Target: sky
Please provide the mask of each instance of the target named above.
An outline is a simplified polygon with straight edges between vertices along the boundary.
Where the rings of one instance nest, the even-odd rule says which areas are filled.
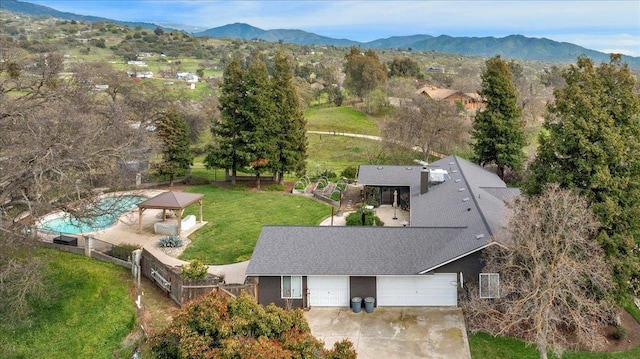
[[[640,0],[605,1],[593,0],[571,0],[539,1],[535,0],[461,1],[371,1],[344,0],[340,1],[299,1],[166,0],[25,0],[62,11],[85,15],[99,16],[122,21],[140,21],[161,24],[181,24],[201,27],[202,30],[238,22],[245,23],[265,30],[278,29],[298,29],[324,36],[365,42],[387,37],[423,34],[435,36],[442,35],[480,37],[488,36],[503,37],[514,34],[572,43],[586,48],[609,53],[613,52],[640,57]]]

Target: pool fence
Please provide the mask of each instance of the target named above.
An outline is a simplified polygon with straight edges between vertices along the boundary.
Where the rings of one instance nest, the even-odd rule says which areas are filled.
[[[137,251],[141,254],[136,259],[136,251],[129,246],[120,246],[109,243],[90,236],[85,236],[76,234],[54,233],[37,231],[37,237],[41,246],[56,249],[90,257],[101,261],[115,264],[131,269],[135,276],[137,271],[165,292],[168,297],[180,306],[201,296],[214,291],[233,297],[246,293],[257,299],[257,283],[233,284],[225,284],[222,278],[210,274],[204,279],[191,279],[183,278],[180,274],[181,266],[172,266],[164,263],[144,248]]]

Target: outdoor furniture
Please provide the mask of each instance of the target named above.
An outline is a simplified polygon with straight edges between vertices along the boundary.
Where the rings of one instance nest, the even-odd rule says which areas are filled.
[[[159,222],[154,224],[154,232],[155,234],[168,235],[177,235],[178,233],[178,224],[176,223],[169,223]]]
[[[179,228],[183,232],[187,231],[196,226],[196,215],[188,215],[181,221],[180,225],[177,223],[171,223],[159,222],[154,224],[154,233],[158,234],[167,235],[177,235]]]
[[[61,236],[58,236],[53,239],[53,243],[71,246],[76,246],[77,248],[77,237],[73,237],[64,235],[59,235]]]

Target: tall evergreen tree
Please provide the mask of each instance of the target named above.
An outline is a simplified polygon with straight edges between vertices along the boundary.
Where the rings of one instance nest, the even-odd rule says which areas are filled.
[[[163,161],[157,165],[157,172],[161,175],[168,175],[170,179],[170,186],[172,186],[175,177],[182,174],[192,166],[194,156],[190,147],[191,146],[189,128],[185,120],[178,112],[176,108],[170,107],[162,119],[158,122],[157,129],[157,133],[163,143]]]
[[[215,120],[212,126],[213,139],[204,162],[207,168],[224,168],[227,173],[231,170],[231,183],[236,185],[237,170],[249,164],[249,156],[246,150],[246,141],[243,136],[245,120],[247,87],[245,81],[245,72],[239,59],[235,56],[225,68],[223,75],[223,83],[221,87],[220,104],[220,118]]]
[[[277,162],[272,167],[276,173],[280,184],[284,182],[284,173],[294,171],[301,173],[305,171],[307,154],[306,120],[301,109],[300,101],[293,82],[293,70],[290,61],[282,47],[276,55],[272,83],[272,91],[275,108],[275,115],[276,155]]]
[[[540,136],[537,157],[531,165],[525,188],[530,194],[538,193],[546,183],[555,182],[564,187],[579,190],[592,202],[592,206],[602,225],[598,238],[612,265],[621,291],[626,291],[631,287],[636,295],[640,294],[640,213],[640,99],[634,91],[636,81],[618,55],[612,55],[611,61],[596,67],[589,58],[582,57],[562,74],[567,85],[554,89],[555,103],[550,104],[543,131]]]
[[[244,137],[250,166],[256,175],[256,185],[260,189],[260,177],[261,173],[269,169],[270,165],[278,159],[275,158],[276,148],[276,138],[274,131],[276,127],[275,118],[275,108],[272,98],[272,88],[267,67],[260,54],[256,54],[252,60],[246,73],[245,80],[246,90],[246,105],[244,109],[245,119],[245,125],[241,135]]]
[[[522,114],[517,102],[517,92],[513,84],[510,70],[506,62],[498,55],[486,61],[486,69],[482,74],[482,87],[479,93],[483,98],[486,105],[485,109],[476,115],[473,126],[472,136],[474,140],[473,147],[473,161],[483,166],[493,164],[497,166],[499,176],[504,179],[506,168],[516,171],[521,170],[525,159],[523,148],[526,144]]]

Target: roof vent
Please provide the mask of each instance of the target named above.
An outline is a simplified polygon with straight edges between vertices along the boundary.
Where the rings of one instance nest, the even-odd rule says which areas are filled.
[[[476,235],[476,239],[479,239],[477,240],[484,238],[484,234],[482,233]]]
[[[462,180],[460,179],[455,179],[455,182],[458,183]]]
[[[406,170],[411,170],[414,168],[410,167],[406,167]]]
[[[458,171],[457,169],[454,169],[450,172],[455,173],[459,172]]]
[[[465,188],[459,188],[458,191],[461,192],[465,191]]]
[[[470,200],[470,198],[468,197],[466,197],[461,200],[464,202],[466,202]]]
[[[453,165],[456,163],[454,162],[449,162],[449,165]]]
[[[378,171],[379,170],[382,170],[383,168],[383,166],[377,166]]]
[[[429,182],[434,183],[442,183],[447,181],[451,179],[451,177],[447,171],[442,169],[433,169],[429,170]]]

